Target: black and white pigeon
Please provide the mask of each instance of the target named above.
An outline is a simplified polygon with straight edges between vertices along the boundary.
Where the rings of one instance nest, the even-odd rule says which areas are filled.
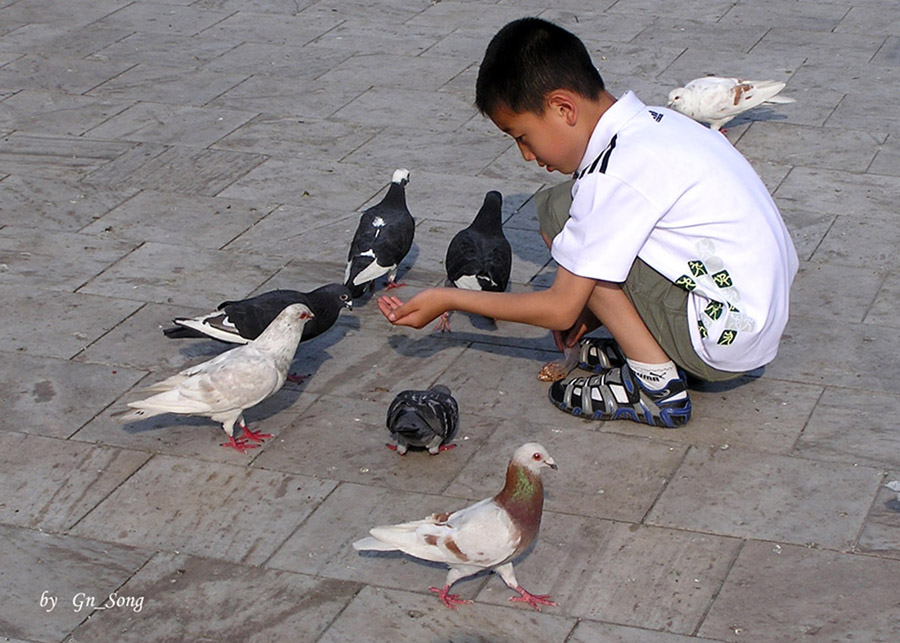
[[[352,300],[349,288],[343,284],[331,283],[307,292],[283,289],[269,291],[247,299],[222,302],[214,312],[193,318],[183,317],[175,318],[173,322],[176,326],[164,329],[164,334],[170,338],[212,338],[223,342],[244,344],[257,338],[286,306],[296,303],[306,304],[314,316],[304,327],[301,342],[313,339],[332,327],[337,320],[342,309],[352,309]]]
[[[260,445],[250,444],[248,440],[258,443],[272,436],[248,429],[243,417],[243,411],[261,402],[275,393],[283,386],[305,325],[313,317],[310,310],[305,304],[292,304],[279,313],[275,319],[255,340],[227,351],[208,361],[188,368],[144,390],[158,393],[146,399],[127,403],[135,410],[113,414],[123,421],[134,421],[166,413],[203,416],[222,423],[222,427],[230,440],[221,446],[231,447],[243,453]],[[243,431],[243,435],[236,438],[233,431],[236,423]]]
[[[428,390],[405,390],[398,394],[390,405],[387,412],[386,425],[396,443],[385,445],[402,455],[410,448],[417,449],[427,449],[432,456],[456,446],[450,443],[458,432],[459,424],[459,415],[458,404],[447,386],[438,384]]]
[[[388,190],[382,201],[364,211],[350,246],[344,280],[354,298],[362,296],[367,285],[374,289],[374,281],[383,275],[388,274],[388,289],[404,285],[395,282],[399,265],[411,248],[415,231],[415,222],[406,205],[405,187],[408,183],[410,174],[407,169],[396,169]]]
[[[692,80],[683,87],[677,88],[669,92],[667,106],[699,122],[707,124],[712,129],[721,130],[725,124],[742,113],[765,103],[793,103],[795,99],[776,95],[786,86],[785,82],[770,80],[746,80],[739,78],[709,76]]]
[[[448,246],[445,262],[448,283],[462,289],[501,292],[506,290],[509,282],[512,262],[512,253],[510,244],[503,232],[501,211],[502,205],[502,194],[497,191],[491,191],[486,194],[482,205],[473,222],[455,235]],[[449,331],[449,313],[444,313],[438,321],[438,327],[442,332]]]
[[[544,467],[558,468],[544,447],[536,443],[526,443],[515,451],[508,465],[505,486],[494,496],[452,513],[433,514],[423,520],[372,528],[369,536],[353,543],[353,549],[367,551],[400,551],[425,560],[443,563],[450,567],[445,583],[441,589],[430,587],[430,591],[437,593],[444,604],[454,610],[457,603],[471,603],[448,591],[456,581],[487,569],[496,570],[507,586],[520,594],[509,600],[525,602],[539,611],[541,605],[556,605],[548,595],[534,595],[522,588],[515,577],[512,560],[527,549],[539,532],[544,498],[541,474]]]

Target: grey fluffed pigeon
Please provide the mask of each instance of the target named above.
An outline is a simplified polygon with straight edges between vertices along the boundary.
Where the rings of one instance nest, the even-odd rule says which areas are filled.
[[[301,342],[310,340],[331,328],[337,320],[342,309],[352,309],[352,300],[349,288],[342,284],[333,283],[324,285],[308,292],[284,289],[270,291],[243,300],[227,301],[220,304],[216,311],[193,318],[181,317],[173,319],[175,326],[163,330],[168,338],[210,338],[229,343],[246,343],[257,338],[286,306],[296,303],[306,304],[314,316],[304,327]]]
[[[454,236],[448,247],[445,262],[448,283],[462,289],[501,292],[507,289],[511,272],[512,258],[511,247],[503,232],[501,211],[502,203],[501,192],[491,191],[486,194],[482,205],[473,222]],[[449,313],[444,313],[438,321],[438,330],[449,331]]]
[[[405,454],[410,447],[417,449],[426,449],[433,455],[456,446],[450,443],[456,435],[459,425],[459,414],[457,402],[448,387],[439,384],[428,390],[405,390],[398,394],[390,405],[387,412],[386,424],[397,445],[387,445],[401,455]]]
[[[676,88],[669,92],[667,106],[697,121],[708,124],[711,129],[720,129],[729,121],[741,114],[764,103],[793,103],[794,99],[776,95],[785,87],[785,82],[770,80],[747,80],[736,78],[710,76],[689,81],[684,87]]]
[[[283,310],[258,338],[246,344],[227,351],[208,361],[188,368],[144,390],[158,393],[146,399],[127,403],[135,410],[113,414],[124,422],[143,419],[166,413],[203,416],[221,423],[230,440],[222,444],[244,453],[247,449],[259,446],[246,441],[261,442],[271,435],[249,430],[243,418],[243,411],[261,402],[275,393],[283,386],[305,325],[313,316],[305,304],[292,304]],[[235,423],[243,430],[243,436],[234,438]]]
[[[409,181],[409,171],[405,169],[396,169],[392,177],[392,182],[382,201],[364,211],[351,243],[343,282],[350,288],[353,298],[362,296],[367,285],[374,287],[374,280],[388,274],[388,288],[400,287],[395,281],[399,265],[411,248],[415,231],[415,222],[406,204],[405,187]]]
[[[458,604],[471,602],[449,592],[451,586],[457,581],[486,569],[496,570],[507,586],[520,594],[509,600],[525,602],[538,611],[541,605],[555,605],[548,595],[534,595],[522,588],[515,577],[512,560],[527,549],[538,534],[543,509],[543,490],[541,474],[544,467],[558,468],[542,445],[528,442],[517,449],[510,460],[503,489],[494,496],[452,513],[433,514],[424,520],[372,528],[369,536],[353,543],[353,549],[367,551],[400,551],[425,560],[447,564],[450,568],[443,588],[429,587],[430,591],[437,593],[444,604],[453,609]]]

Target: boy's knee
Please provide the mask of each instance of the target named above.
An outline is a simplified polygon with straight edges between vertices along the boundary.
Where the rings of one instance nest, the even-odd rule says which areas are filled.
[[[573,181],[569,180],[562,183],[540,191],[535,194],[535,205],[542,235],[546,239],[552,240],[563,228],[569,216],[569,211],[572,201],[571,192]]]

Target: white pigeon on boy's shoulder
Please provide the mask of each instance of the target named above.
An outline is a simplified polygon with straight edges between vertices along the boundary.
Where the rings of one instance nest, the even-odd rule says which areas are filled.
[[[739,78],[709,76],[692,80],[683,87],[676,88],[669,92],[667,106],[695,120],[709,125],[711,129],[721,129],[728,121],[749,110],[765,103],[793,103],[794,99],[777,95],[786,86],[784,82],[772,80],[747,80]]]
[[[355,550],[398,551],[429,561],[444,563],[450,567],[443,588],[429,587],[430,591],[437,593],[444,604],[454,610],[456,604],[471,603],[448,591],[456,581],[487,569],[496,571],[508,587],[520,594],[509,600],[525,602],[539,612],[541,605],[556,605],[549,596],[532,594],[519,585],[514,572],[513,559],[527,549],[537,536],[541,521],[544,496],[541,475],[543,467],[558,468],[542,444],[527,443],[516,449],[507,467],[505,487],[496,495],[454,512],[434,514],[422,520],[372,528],[369,536],[352,543]]]
[[[230,441],[221,445],[231,447],[242,453],[257,446],[246,441],[261,442],[270,435],[250,430],[243,419],[242,412],[266,399],[283,387],[306,323],[314,316],[306,305],[298,303],[286,307],[255,340],[225,352],[208,361],[188,368],[144,390],[158,393],[143,400],[128,403],[134,410],[118,412],[112,415],[125,422],[148,418],[167,413],[202,416],[220,422]],[[243,435],[235,439],[234,432],[235,423],[243,430]]]

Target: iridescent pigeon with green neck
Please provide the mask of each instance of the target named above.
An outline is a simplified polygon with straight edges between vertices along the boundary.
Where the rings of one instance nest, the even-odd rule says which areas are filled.
[[[423,520],[372,528],[371,536],[352,543],[356,550],[391,551],[398,550],[419,558],[447,564],[450,568],[443,588],[429,587],[431,591],[438,594],[444,604],[454,610],[456,605],[471,602],[449,592],[451,586],[457,581],[488,568],[498,573],[507,586],[519,594],[509,600],[527,603],[538,611],[541,605],[556,605],[549,596],[532,594],[520,586],[515,575],[512,561],[532,544],[539,531],[543,506],[543,489],[541,473],[546,466],[556,470],[556,464],[541,444],[527,443],[517,449],[508,465],[505,485],[498,494],[455,512],[434,514]]]

